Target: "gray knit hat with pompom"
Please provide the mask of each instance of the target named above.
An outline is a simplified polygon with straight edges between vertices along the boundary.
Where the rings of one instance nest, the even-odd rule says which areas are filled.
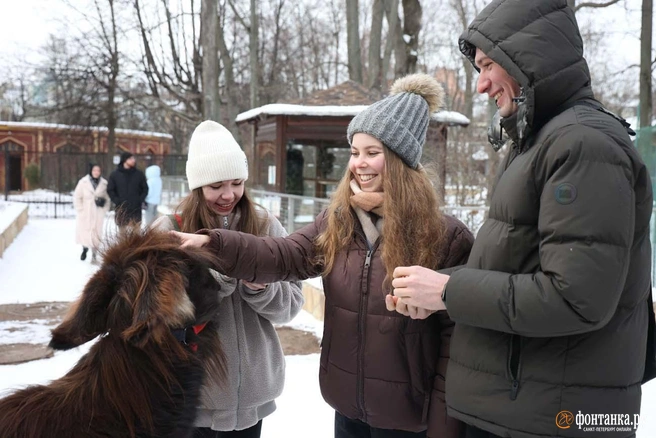
[[[412,74],[396,80],[392,86],[389,96],[371,105],[354,117],[347,128],[347,135],[350,145],[355,133],[365,133],[376,138],[400,157],[409,167],[416,169],[419,163],[431,114],[437,110],[443,103],[443,88],[436,79],[426,74]]]

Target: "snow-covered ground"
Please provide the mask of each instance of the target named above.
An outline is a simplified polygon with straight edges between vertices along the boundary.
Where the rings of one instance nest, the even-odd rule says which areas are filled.
[[[89,263],[80,261],[81,247],[74,243],[75,223],[73,219],[31,219],[0,260],[0,304],[15,303],[30,303],[42,301],[72,301],[78,296],[86,282],[97,268]],[[284,392],[277,400],[278,410],[263,421],[262,437],[319,438],[328,438],[333,436],[334,411],[322,400],[318,382],[319,354],[303,356],[287,356],[286,381]],[[31,384],[44,383],[64,375],[90,347],[90,343],[70,351],[56,353],[52,358],[15,365],[0,366],[0,397],[15,389]],[[49,341],[49,326],[33,324],[24,325],[24,330],[17,331],[9,330],[20,324],[13,322],[9,324],[0,322],[0,343],[40,343]],[[320,338],[322,324],[306,312],[301,312],[288,326],[313,332]]]
[[[79,260],[81,248],[74,243],[74,219],[45,220],[32,218],[0,260],[0,303],[31,303],[41,301],[70,301],[75,299],[96,268],[90,264]],[[333,411],[321,398],[318,382],[318,354],[303,356],[288,356],[285,390],[277,400],[278,410],[264,420],[262,437],[317,438],[333,437]],[[52,358],[15,365],[0,366],[0,398],[12,390],[31,384],[43,383],[61,376],[67,372],[88,349],[89,344],[71,351],[57,352]],[[651,438],[656,436],[656,382],[651,382],[643,387],[643,405],[638,438]],[[23,331],[9,331],[7,325],[0,324],[0,343],[15,343],[19,342],[36,343],[49,339],[48,326],[31,325]],[[321,334],[321,324],[307,313],[303,312],[288,325]]]

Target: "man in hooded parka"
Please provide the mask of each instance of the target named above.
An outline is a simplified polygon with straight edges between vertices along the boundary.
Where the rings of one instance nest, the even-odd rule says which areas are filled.
[[[476,17],[459,39],[460,49],[479,71],[478,91],[496,99],[501,123],[491,127],[493,140],[499,147],[501,129],[508,135],[507,157],[500,167],[490,205],[489,216],[478,233],[466,266],[448,276],[426,270],[420,276],[394,280],[409,290],[431,280],[433,296],[442,297],[454,325],[446,383],[448,414],[467,423],[467,437],[633,437],[641,402],[641,384],[654,375],[654,316],[651,297],[651,248],[649,236],[653,189],[648,171],[630,139],[627,122],[607,112],[594,97],[580,34],[573,11],[564,0],[494,0]],[[400,291],[408,300],[421,297]],[[428,298],[430,291],[425,287],[422,293]]]

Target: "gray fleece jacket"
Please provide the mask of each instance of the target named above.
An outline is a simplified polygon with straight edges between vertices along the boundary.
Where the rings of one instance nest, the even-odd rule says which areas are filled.
[[[200,405],[195,423],[196,427],[206,427],[219,431],[241,430],[253,426],[276,409],[275,400],[283,391],[285,375],[285,364],[283,352],[273,324],[287,322],[297,315],[304,303],[300,282],[281,282],[271,283],[263,291],[253,291],[240,281],[215,273],[221,284],[221,306],[216,318],[218,332],[227,362],[228,379],[224,385],[220,386],[215,376],[208,376],[202,391]],[[278,220],[266,211],[258,210],[258,214],[268,222],[262,232],[263,236],[281,237],[288,235]],[[153,227],[165,231],[174,229],[174,225],[166,215],[154,221]],[[240,213],[236,210],[229,218],[229,229],[235,229]]]

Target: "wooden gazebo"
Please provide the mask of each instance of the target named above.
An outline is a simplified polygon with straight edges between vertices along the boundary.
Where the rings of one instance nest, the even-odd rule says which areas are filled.
[[[237,116],[236,121],[240,131],[243,146],[251,165],[249,183],[255,188],[270,191],[322,198],[330,195],[341,177],[348,162],[350,151],[346,136],[347,127],[352,118],[369,105],[382,98],[380,94],[352,81],[348,81],[329,89],[318,91],[304,99],[285,103],[271,104],[252,109]],[[470,122],[463,114],[453,112],[441,111],[433,114],[421,162],[437,162],[441,180],[444,181],[447,131],[448,126],[467,126]]]

